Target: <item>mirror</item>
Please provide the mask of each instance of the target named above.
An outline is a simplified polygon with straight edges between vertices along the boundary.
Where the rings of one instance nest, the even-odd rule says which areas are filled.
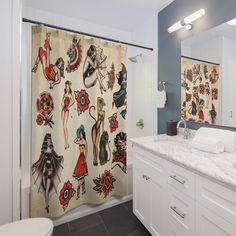
[[[236,127],[236,53],[236,22],[231,21],[216,27],[181,42],[181,48],[181,116],[190,121],[225,126]]]

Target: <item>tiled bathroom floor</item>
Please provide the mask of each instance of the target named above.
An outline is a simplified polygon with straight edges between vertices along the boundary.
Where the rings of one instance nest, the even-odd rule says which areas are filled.
[[[54,231],[53,236],[114,236],[152,236],[144,227],[132,212],[132,201],[128,202],[124,203],[105,210],[99,212],[70,222],[59,226],[55,227]]]

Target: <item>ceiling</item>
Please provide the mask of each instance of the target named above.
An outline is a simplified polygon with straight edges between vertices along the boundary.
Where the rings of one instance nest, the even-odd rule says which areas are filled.
[[[147,19],[151,15],[155,12],[158,12],[174,0],[107,0],[39,0],[24,0],[23,2],[24,6],[29,7],[35,8],[40,10],[47,11],[63,15],[88,21],[95,23],[104,25],[118,29],[128,31],[133,31],[137,25],[141,24],[143,20]]]

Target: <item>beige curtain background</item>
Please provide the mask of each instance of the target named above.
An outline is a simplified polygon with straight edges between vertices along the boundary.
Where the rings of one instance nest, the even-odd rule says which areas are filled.
[[[127,191],[126,166],[126,112],[127,100],[126,91],[127,79],[126,62],[127,47],[95,39],[67,33],[63,31],[53,30],[40,26],[34,26],[32,32],[32,144],[31,217],[38,217],[42,216],[51,217],[58,217],[83,204],[101,204],[113,195],[122,196],[126,195]]]

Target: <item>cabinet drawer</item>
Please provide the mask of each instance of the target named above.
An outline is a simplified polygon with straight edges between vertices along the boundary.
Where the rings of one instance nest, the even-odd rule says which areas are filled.
[[[179,225],[173,223],[172,221],[168,220],[167,223],[167,227],[166,234],[163,235],[168,236],[191,236],[193,235],[189,235],[188,232],[184,231],[183,230],[180,226],[179,228]]]
[[[195,202],[189,197],[181,193],[171,186],[169,186],[168,189],[168,205],[167,203],[168,209],[167,207],[168,213],[168,222],[170,222],[174,225],[178,232],[182,232],[183,233],[179,235],[193,236],[195,233],[195,229],[194,224],[195,226]]]
[[[226,188],[207,179],[199,176],[197,176],[196,183],[197,202],[201,204],[203,206],[209,209],[229,222],[236,226],[236,192]]]
[[[177,165],[173,164],[170,161],[168,164],[168,184],[174,188],[181,193],[190,197],[193,199],[195,199],[195,174]]]
[[[145,160],[146,158],[137,153],[134,153],[133,160],[133,168],[136,169],[140,170],[141,172],[146,173],[144,172],[148,173],[151,166],[148,161]]]
[[[143,157],[143,160],[148,161],[150,161],[155,164],[164,166],[168,161],[164,160],[161,156],[160,158],[157,154],[150,153],[152,152],[146,151],[146,150],[136,146],[134,146],[132,150],[133,152],[133,157],[134,159],[137,153],[138,155]]]
[[[196,235],[199,236],[219,236],[217,235],[224,236],[235,236],[236,234],[236,227],[231,224],[220,217],[219,215],[215,214],[211,211],[204,207],[203,207],[199,204],[197,204],[196,211]]]
[[[150,179],[151,179],[155,182],[159,183],[163,185],[165,183],[166,185],[166,177],[164,169],[165,169],[162,162],[155,162],[155,163],[148,159],[144,156],[139,154],[140,153],[134,153],[133,160],[133,167],[139,170],[143,173],[145,179],[146,177],[148,181]]]

